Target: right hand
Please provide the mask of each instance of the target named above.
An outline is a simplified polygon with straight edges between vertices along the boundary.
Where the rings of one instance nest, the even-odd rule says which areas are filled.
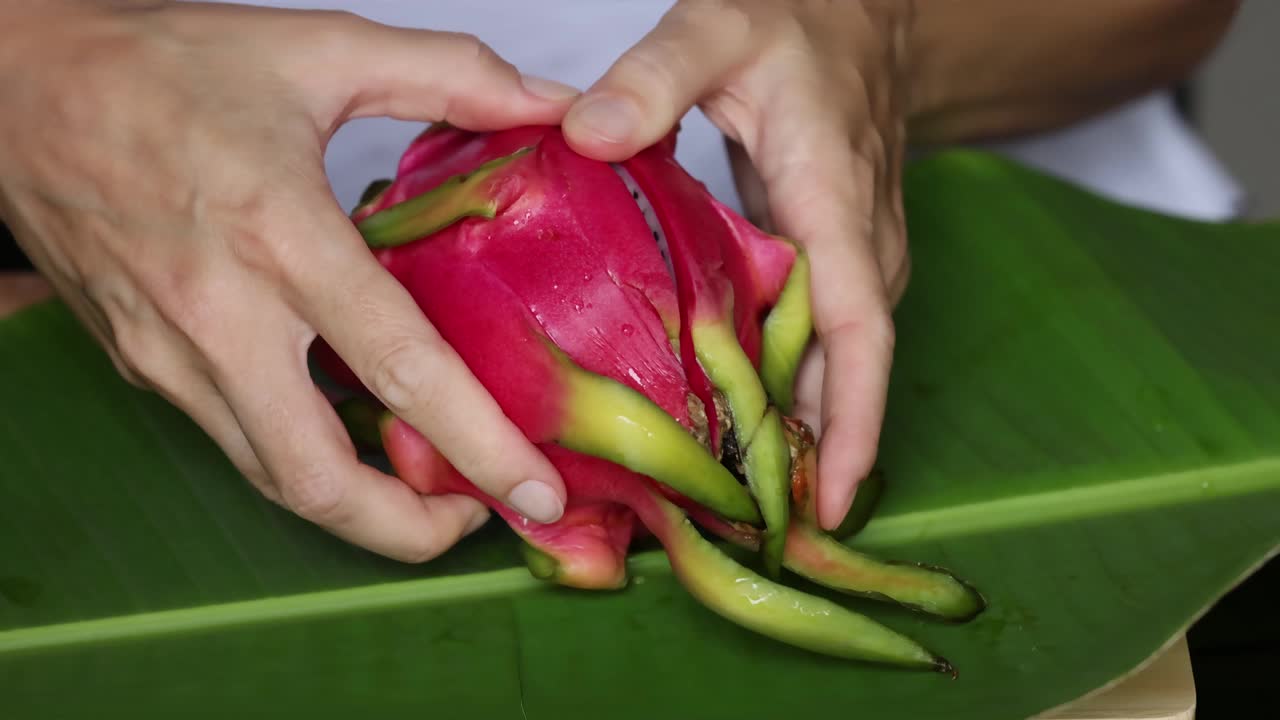
[[[0,1],[0,213],[28,254],[131,382],[156,391],[197,421],[263,495],[351,542],[402,561],[421,562],[438,555],[489,517],[484,505],[464,496],[421,497],[398,480],[360,463],[343,426],[308,374],[306,351],[319,334],[390,409],[425,435],[461,473],[483,490],[535,521],[552,522],[562,514],[566,491],[554,467],[521,433],[427,321],[408,293],[377,263],[330,191],[322,161],[327,140],[349,118],[378,115],[416,121],[442,121],[473,130],[559,122],[574,94],[570,88],[523,76],[476,39],[469,36],[385,27],[350,15],[187,3],[60,1],[13,3]]]

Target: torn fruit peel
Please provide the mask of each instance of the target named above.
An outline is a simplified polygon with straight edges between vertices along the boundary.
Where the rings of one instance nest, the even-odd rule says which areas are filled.
[[[570,149],[557,127],[530,127],[480,134],[437,125],[420,135],[403,154],[394,180],[374,183],[351,218],[382,265],[407,289],[427,317],[523,433],[545,453],[565,480],[568,502],[563,518],[543,525],[519,516],[460,476],[422,436],[363,393],[339,406],[355,440],[384,450],[401,479],[423,494],[465,493],[496,511],[522,539],[531,572],[538,577],[576,588],[615,589],[626,585],[626,550],[636,537],[649,532],[661,543],[681,584],[703,604],[733,622],[778,640],[829,655],[951,672],[951,665],[911,639],[842,606],[781,584],[782,569],[841,592],[892,602],[953,621],[969,620],[985,607],[977,591],[942,569],[878,560],[854,551],[818,529],[811,511],[816,450],[811,430],[790,415],[796,366],[812,335],[807,258],[798,244],[758,229],[718,201],[675,161],[675,134],[617,165],[587,159]],[[716,536],[759,553],[759,572],[735,561],[699,533],[694,522]],[[363,390],[342,362],[321,345],[319,364],[334,378]]]

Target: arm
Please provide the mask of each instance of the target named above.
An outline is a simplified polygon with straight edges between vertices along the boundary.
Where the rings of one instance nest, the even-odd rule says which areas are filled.
[[[1176,83],[1190,73],[1220,41],[1240,5],[1240,0],[1083,0],[1051,3],[1016,0],[927,0],[916,4],[916,16],[909,43],[912,69],[909,134],[913,142],[923,144],[960,141],[1050,129],[1082,119],[1141,94]]]

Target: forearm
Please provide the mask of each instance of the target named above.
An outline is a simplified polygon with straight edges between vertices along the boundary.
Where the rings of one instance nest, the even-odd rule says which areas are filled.
[[[1048,129],[1072,122],[1154,89],[1171,85],[1184,77],[1220,42],[1241,0],[1079,0],[1053,3],[1018,0],[918,0],[910,44],[913,76],[909,130],[914,143],[929,144],[964,141]]]

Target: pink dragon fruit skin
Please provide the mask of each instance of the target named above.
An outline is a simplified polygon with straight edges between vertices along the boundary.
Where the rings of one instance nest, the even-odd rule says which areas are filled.
[[[684,586],[713,611],[761,634],[829,655],[949,671],[949,664],[905,637],[845,608],[775,583],[781,567],[847,593],[886,599],[954,620],[972,617],[984,606],[979,594],[942,570],[876,562],[817,531],[806,502],[791,503],[793,489],[810,487],[813,448],[788,412],[795,367],[809,337],[807,261],[796,244],[760,231],[710,196],[674,159],[674,134],[616,167],[573,153],[556,127],[528,127],[485,134],[436,126],[419,136],[404,153],[396,175],[353,213],[353,219],[382,265],[406,287],[429,319],[516,424],[551,460],[565,480],[569,503],[561,520],[545,526],[520,517],[461,477],[413,427],[385,414],[376,433],[399,477],[422,494],[464,493],[483,501],[524,539],[531,570],[539,577],[583,589],[618,589],[626,584],[626,551],[634,536],[648,530],[661,542]],[[768,579],[730,559],[698,534],[689,518],[725,539],[760,551]],[[330,375],[355,387],[359,383],[331,352],[317,355]]]
[[[524,128],[461,141],[451,128],[424,133],[406,153],[396,180],[354,216],[368,237],[378,238],[378,221],[399,230],[398,241],[410,239],[424,228],[404,219],[417,211],[413,199],[460,171],[459,156],[478,167],[506,163],[484,175],[477,193],[455,193],[469,207],[450,210],[480,214],[440,230],[427,246],[380,252],[383,264],[412,291],[440,285],[443,264],[451,275],[465,271],[478,288],[500,282],[516,294],[541,331],[579,367],[640,391],[678,421],[708,437],[713,455],[722,456],[721,427],[731,427],[740,466],[766,524],[766,568],[776,578],[788,519],[786,469],[778,462],[755,463],[749,451],[760,423],[767,423],[773,448],[757,447],[754,454],[777,458],[784,454],[777,413],[769,414],[766,386],[759,374],[759,324],[750,317],[776,301],[798,255],[795,246],[738,221],[674,161],[674,138],[641,152],[617,171],[573,153],[557,130]],[[512,386],[505,362],[490,374],[481,353],[467,357],[465,335],[478,323],[470,316],[455,328],[439,328],[513,417],[536,440],[542,439],[524,381]],[[671,250],[669,266],[650,237],[634,200],[642,193],[651,201]],[[459,295],[427,292],[416,295],[429,316],[459,314],[442,304],[461,302]],[[784,354],[797,355],[810,330],[807,314],[776,335],[792,340]],[[532,154],[513,156],[513,146],[535,141]],[[634,197],[614,175],[634,180]],[[756,510],[742,509],[735,519],[749,521]],[[729,483],[720,472],[720,493],[729,493]],[[757,356],[753,358],[740,344],[744,338]],[[760,258],[774,262],[769,266],[751,267]],[[449,154],[440,163],[431,162],[442,151]],[[773,387],[790,387],[789,377]],[[672,343],[679,357],[664,351]],[[722,417],[720,397],[730,417]],[[485,331],[485,337],[509,337]]]
[[[747,491],[709,453],[701,452],[695,434],[707,424],[704,409],[694,400],[668,335],[678,319],[674,284],[631,197],[607,165],[587,160],[571,151],[557,130],[538,137],[535,151],[509,157],[486,175],[475,172],[467,179],[478,184],[455,195],[448,213],[477,212],[434,232],[429,241],[408,243],[376,251],[380,261],[410,292],[432,322],[517,426],[535,443],[554,442],[604,457],[664,481],[736,520],[754,521],[759,514]],[[355,217],[369,236],[368,224],[388,216],[392,228],[401,221],[394,215],[406,207],[420,218],[412,204],[430,193],[382,210],[383,197],[395,198],[400,188],[395,182]],[[628,443],[589,434],[629,433]],[[492,163],[483,152],[468,150],[477,162]],[[407,174],[410,185],[422,176],[417,171]],[[432,141],[434,133],[427,133],[419,142]]]

